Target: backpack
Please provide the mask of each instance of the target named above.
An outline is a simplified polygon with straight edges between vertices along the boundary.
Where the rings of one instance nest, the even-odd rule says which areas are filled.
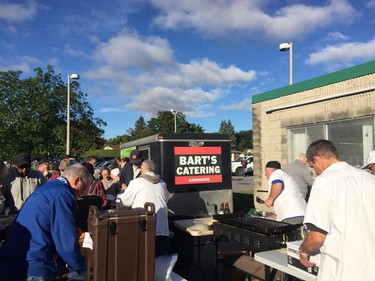
[[[90,185],[86,190],[86,194],[91,195],[98,195],[102,197],[103,199],[103,206],[104,208],[107,204],[107,196],[103,185],[101,181],[102,180],[94,179],[92,183]]]

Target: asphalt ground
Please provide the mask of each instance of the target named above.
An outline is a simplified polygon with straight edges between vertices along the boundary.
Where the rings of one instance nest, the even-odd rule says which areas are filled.
[[[253,176],[246,176],[248,177],[240,176],[232,176],[232,188],[233,192],[236,192],[253,193]]]

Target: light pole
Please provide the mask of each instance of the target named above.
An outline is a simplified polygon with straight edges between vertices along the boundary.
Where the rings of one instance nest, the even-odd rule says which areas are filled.
[[[66,149],[66,155],[69,155],[70,153],[70,79],[79,79],[79,74],[68,74],[67,97],[67,130]]]
[[[279,46],[279,50],[282,51],[288,51],[289,49],[290,57],[290,85],[294,84],[293,83],[293,46],[292,42],[288,43],[281,43]]]
[[[174,130],[175,128],[174,132],[176,133],[177,131],[177,127],[176,118],[177,112],[173,109],[170,110],[170,111],[173,115],[174,113]]]

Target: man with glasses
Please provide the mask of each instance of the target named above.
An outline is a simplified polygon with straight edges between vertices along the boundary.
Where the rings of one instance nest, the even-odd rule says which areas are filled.
[[[31,169],[31,163],[30,156],[26,153],[18,153],[14,159],[13,163],[13,167],[10,168],[7,175],[4,180],[2,190],[3,194],[5,198],[5,208],[8,208],[12,211],[20,209],[26,200],[30,195],[33,192],[40,186],[46,182],[46,178],[39,172]]]
[[[76,197],[82,194],[93,179],[88,170],[82,165],[78,163],[67,167],[60,177],[45,184],[32,193],[21,209],[0,250],[0,280],[51,281],[66,273],[66,264],[70,270],[68,277],[74,273],[75,277],[69,279],[80,280],[85,280],[86,266],[85,260],[80,251],[76,229]]]

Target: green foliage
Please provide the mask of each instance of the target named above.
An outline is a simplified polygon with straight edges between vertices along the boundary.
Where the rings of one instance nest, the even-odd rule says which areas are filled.
[[[60,75],[55,75],[53,67],[49,65],[45,73],[41,68],[35,68],[35,77],[21,78],[22,71],[14,71],[0,72],[0,156],[10,161],[18,152],[25,151],[38,158],[44,156],[55,157],[64,155],[66,150],[66,124],[67,102],[67,87],[62,80]],[[78,81],[73,81],[71,85],[71,120],[70,124],[71,132],[71,155],[80,156],[85,150],[98,148],[104,145],[103,135],[104,131],[101,127],[107,125],[102,119],[94,117],[93,109],[87,101],[87,95],[81,92]]]
[[[90,150],[85,152],[82,156],[83,158],[86,157],[90,156],[97,157],[111,157],[115,158],[116,157],[120,157],[120,149],[114,149],[112,150]]]
[[[235,134],[236,135],[237,143],[237,148],[245,154],[247,149],[252,149],[253,147],[252,130],[247,130],[245,131],[241,131]]]
[[[140,117],[136,122],[134,128],[127,129],[130,136],[130,140],[134,140],[149,136],[163,132],[175,132],[174,118],[174,114],[169,111],[158,111],[157,116],[152,118],[146,123],[143,117]],[[177,112],[176,117],[177,132],[205,132],[200,125],[191,124],[186,121],[185,116],[181,112]]]
[[[130,136],[126,134],[118,136],[117,136],[113,138],[109,139],[106,141],[106,145],[116,145],[126,142],[130,141]]]

